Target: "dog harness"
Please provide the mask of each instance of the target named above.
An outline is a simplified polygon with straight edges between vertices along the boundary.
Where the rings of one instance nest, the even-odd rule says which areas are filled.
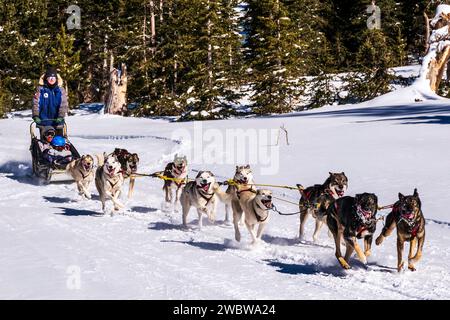
[[[210,200],[213,198],[214,194],[213,192],[210,196],[211,197],[207,197],[204,193],[200,192],[199,191],[200,196],[204,199],[206,200],[206,205],[204,206],[207,206]],[[200,188],[197,186],[196,185],[197,189],[201,190],[201,188]]]
[[[239,190],[237,190],[237,198],[240,199],[240,194],[243,192],[249,192],[256,193],[256,189],[255,191],[251,186],[249,189]]]
[[[373,213],[362,209],[359,205],[354,204],[353,209],[357,216],[358,220],[353,223],[353,226],[356,231],[356,238],[360,238],[363,231],[368,230],[371,226],[372,228],[374,221],[376,224],[376,220],[373,216]],[[370,217],[367,217],[365,213],[370,213]]]
[[[119,180],[114,183],[110,182],[112,181],[108,179],[107,181],[113,189],[117,184],[118,184]]]
[[[394,204],[393,211],[392,211],[395,215],[397,224],[403,221],[405,222],[408,227],[408,233],[410,233],[412,237],[416,237],[420,227],[420,219],[409,219],[404,217],[399,208],[400,204],[399,203],[395,205]]]
[[[179,189],[182,185],[186,184],[186,177],[181,178],[180,176],[186,173],[186,167],[184,167],[182,171],[179,171],[176,166],[175,163],[172,162],[172,167],[169,172],[168,177],[170,178],[182,180],[183,181],[178,182],[174,180],[172,181]]]
[[[88,172],[85,176],[81,170],[80,168],[79,170],[78,170],[81,175],[82,175],[83,179],[85,179],[88,175],[89,177],[89,173]]]

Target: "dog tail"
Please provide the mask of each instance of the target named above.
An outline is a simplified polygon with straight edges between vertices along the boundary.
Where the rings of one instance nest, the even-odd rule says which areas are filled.
[[[102,153],[104,154],[96,154],[95,156],[97,159],[98,167],[103,166],[105,161],[106,155],[106,153]]]

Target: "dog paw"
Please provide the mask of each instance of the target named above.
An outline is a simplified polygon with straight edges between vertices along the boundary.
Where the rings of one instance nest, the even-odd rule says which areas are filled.
[[[376,245],[379,245],[383,242],[384,238],[384,237],[380,235],[381,236],[377,237],[375,241]]]
[[[352,268],[350,266],[347,262],[346,262],[344,258],[340,257],[339,259],[338,257],[338,260],[340,264],[343,268],[347,270]]]
[[[364,252],[365,256],[367,257],[371,256],[371,250],[368,250]]]
[[[412,264],[408,264],[408,269],[411,271],[416,271],[416,269],[414,265]]]
[[[402,263],[398,265],[397,270],[398,272],[402,272],[403,271],[404,263],[403,261]]]
[[[182,230],[186,231],[190,231],[191,230],[191,226],[190,228],[187,224],[182,224],[181,227]]]

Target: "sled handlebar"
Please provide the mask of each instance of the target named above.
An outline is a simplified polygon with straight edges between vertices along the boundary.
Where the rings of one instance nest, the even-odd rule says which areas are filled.
[[[30,125],[30,135],[32,139],[35,138],[36,138],[35,129],[37,127],[37,123],[33,120]],[[67,137],[67,125],[64,121],[63,132],[63,136],[66,137]],[[53,119],[48,119],[51,120]]]

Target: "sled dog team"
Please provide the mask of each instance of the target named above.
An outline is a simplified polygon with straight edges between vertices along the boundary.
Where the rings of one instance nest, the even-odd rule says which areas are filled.
[[[188,165],[186,157],[175,155],[174,160],[167,165],[164,171],[154,173],[152,177],[164,177],[164,211],[173,206],[176,212],[181,204],[183,226],[188,228],[187,219],[191,206],[196,209],[198,216],[198,228],[202,229],[202,217],[204,213],[211,222],[215,222],[218,200],[225,204],[225,221],[229,223],[232,212],[236,242],[241,240],[239,225],[245,224],[251,236],[253,245],[261,240],[262,233],[269,219],[269,212],[272,208],[272,191],[264,189],[256,189],[251,166],[236,166],[232,184],[229,184],[225,192],[220,188],[221,183],[217,181],[213,173],[209,171],[199,171],[194,181],[187,181]],[[299,203],[300,218],[299,239],[305,240],[304,226],[309,214],[315,219],[315,228],[312,240],[317,241],[320,228],[326,224],[335,241],[335,255],[342,267],[348,270],[350,257],[354,251],[361,262],[366,264],[371,252],[371,246],[377,223],[378,197],[372,193],[357,194],[353,197],[344,195],[348,187],[348,180],[345,173],[330,173],[323,184],[316,184],[307,188],[297,185],[301,196]],[[130,179],[128,198],[133,195],[135,174],[139,163],[139,155],[117,148],[110,154],[96,155],[98,166],[94,171],[94,157],[85,155],[69,164],[66,170],[74,177],[80,196],[91,199],[89,188],[94,180],[104,212],[106,200],[111,200],[116,211],[125,207],[119,199],[124,179]],[[398,200],[392,207],[392,211],[387,215],[385,225],[374,243],[379,244],[397,228],[397,237],[398,271],[404,270],[403,251],[405,242],[410,242],[408,261],[408,270],[415,271],[415,264],[421,258],[425,236],[425,221],[421,208],[421,202],[416,188],[412,195],[398,194]],[[346,248],[344,257],[341,251],[341,243],[345,244]],[[358,244],[357,239],[363,239],[363,248]]]

